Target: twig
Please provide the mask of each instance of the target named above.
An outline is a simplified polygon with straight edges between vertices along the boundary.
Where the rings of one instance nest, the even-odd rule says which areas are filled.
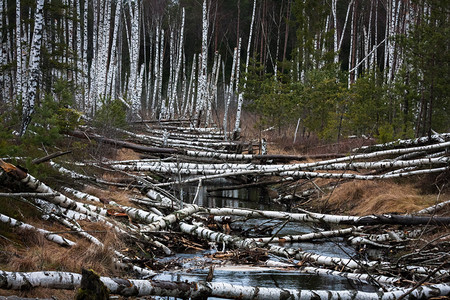
[[[271,236],[270,240],[265,243],[264,242],[264,246],[268,245],[275,237],[289,222],[290,221],[289,219],[285,221],[275,233]]]
[[[416,289],[418,288],[432,276],[439,271],[442,266],[447,263],[447,260],[444,261],[444,262],[437,267],[426,277],[421,280],[414,286],[408,291],[396,299],[399,300],[403,299],[411,293]]]

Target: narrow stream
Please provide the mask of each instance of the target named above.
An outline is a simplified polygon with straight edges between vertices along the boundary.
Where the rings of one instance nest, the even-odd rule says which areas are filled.
[[[214,263],[215,267],[213,281],[240,285],[262,287],[276,287],[290,289],[335,290],[357,289],[363,291],[371,292],[378,290],[374,286],[340,277],[327,275],[314,275],[302,273],[294,269],[290,270],[279,270],[272,267],[256,267],[244,265],[235,266],[221,260],[214,260],[206,255],[214,253],[218,250],[210,250],[184,254],[178,254],[177,259],[183,264],[179,271],[164,272],[153,279],[196,282],[194,281],[204,281],[210,269],[205,268],[205,262]],[[265,210],[283,210],[282,206],[272,202],[264,189],[256,188],[210,192],[207,192],[207,187],[202,187],[195,204],[208,207],[223,207],[246,208]],[[315,224],[288,223],[280,231],[278,226],[285,222],[258,219],[233,222],[232,227],[238,227],[247,231],[250,237],[262,235],[252,232],[253,228],[264,226],[278,225],[266,232],[266,236],[270,236],[279,230],[277,236],[315,232],[325,229],[319,227]],[[283,247],[294,248],[300,248],[305,251],[323,255],[347,258],[356,254],[354,249],[346,244],[341,237],[319,242],[305,242],[285,243]],[[196,185],[184,189],[183,200],[191,204],[197,189]],[[270,258],[277,260],[276,256]],[[218,245],[220,250],[223,245]]]

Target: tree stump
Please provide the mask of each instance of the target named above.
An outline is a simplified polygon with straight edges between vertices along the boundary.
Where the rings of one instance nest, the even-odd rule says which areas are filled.
[[[82,277],[80,287],[75,298],[77,300],[105,300],[109,299],[109,292],[107,288],[100,279],[100,276],[93,271],[92,269],[88,270],[82,269]]]

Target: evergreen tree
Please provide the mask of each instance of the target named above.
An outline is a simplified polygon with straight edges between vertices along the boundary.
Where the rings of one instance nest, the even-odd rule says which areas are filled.
[[[404,86],[408,98],[412,98],[417,101],[412,102],[408,109],[413,109],[414,106],[418,106],[417,117],[415,121],[415,130],[416,136],[431,135],[433,130],[440,131],[444,131],[449,129],[450,112],[450,80],[448,74],[450,74],[450,25],[449,23],[450,13],[448,9],[448,1],[442,0],[420,0],[417,4],[423,13],[418,20],[417,24],[411,28],[411,32],[401,40],[405,53],[406,60],[405,73],[401,81],[406,83]]]

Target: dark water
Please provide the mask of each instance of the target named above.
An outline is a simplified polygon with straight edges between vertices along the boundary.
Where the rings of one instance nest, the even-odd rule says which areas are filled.
[[[283,210],[282,206],[271,201],[267,191],[262,188],[254,188],[238,189],[218,191],[209,191],[208,188],[212,188],[233,185],[231,182],[223,179],[218,179],[206,186],[202,186],[195,203],[201,206],[216,208],[224,207],[243,208],[247,208],[263,210]],[[188,203],[192,203],[197,192],[197,186],[194,185],[182,186],[182,200]],[[180,194],[179,189],[178,192]]]
[[[323,276],[307,274],[293,271],[280,271],[274,270],[260,271],[256,270],[254,271],[238,270],[234,271],[215,269],[214,274],[213,282],[224,282],[232,284],[255,287],[268,287],[290,289],[321,290],[342,290],[355,289],[369,292],[377,290],[370,285],[348,280],[341,277],[325,275]],[[204,282],[209,270],[196,269],[189,273],[179,273],[173,272],[161,274],[154,278],[158,280],[185,281],[194,282],[203,280]]]
[[[355,289],[365,291],[376,291],[377,289],[371,285],[346,279],[338,276],[304,274],[298,271],[283,271],[272,268],[254,268],[246,266],[222,268],[216,264],[213,281],[247,286],[268,287],[276,287],[288,289],[335,290],[342,290]],[[264,210],[275,210],[284,211],[283,207],[272,202],[264,189],[257,188],[208,192],[206,187],[202,187],[201,192],[197,198],[196,204],[208,207],[221,207],[248,208]],[[262,236],[257,232],[252,232],[254,228],[266,227],[265,236],[270,236],[278,232],[277,236],[315,232],[325,229],[309,223],[286,223],[278,221],[257,219],[248,220],[233,220],[232,227],[242,229],[247,232],[249,236]],[[204,267],[205,263],[215,263],[205,255],[217,250],[187,254],[176,255],[181,263],[180,271],[172,271],[158,275],[155,279],[161,280],[190,281],[204,281],[208,273],[208,268]],[[348,258],[356,254],[354,249],[346,244],[342,238],[322,240],[325,242],[303,242],[287,243],[282,246],[289,248],[300,248],[304,251],[335,257]],[[197,189],[196,186],[183,187],[183,200],[191,204]],[[227,185],[224,180],[218,184]]]

